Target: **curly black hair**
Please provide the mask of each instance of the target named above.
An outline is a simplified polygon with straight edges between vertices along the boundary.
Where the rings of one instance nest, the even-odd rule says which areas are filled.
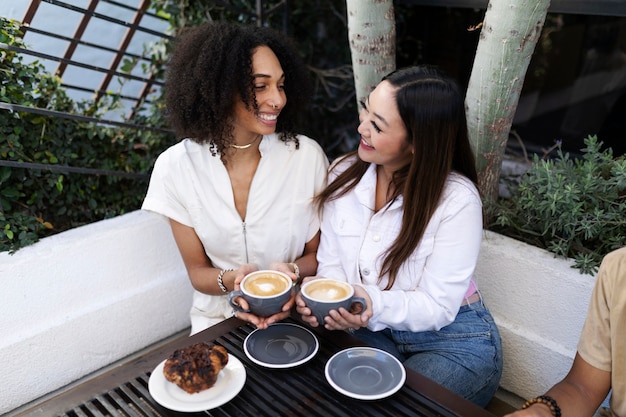
[[[212,22],[184,30],[176,37],[173,53],[168,64],[165,88],[166,110],[168,122],[179,138],[187,137],[199,143],[211,143],[213,152],[222,153],[233,141],[233,120],[236,101],[241,97],[247,108],[257,108],[252,72],[252,56],[254,49],[260,46],[267,46],[275,53],[285,74],[285,93],[288,100],[279,117],[276,129],[282,141],[293,141],[298,145],[295,129],[296,117],[309,104],[312,90],[308,70],[302,61],[293,42],[284,35],[266,27],[247,26],[228,22]]]

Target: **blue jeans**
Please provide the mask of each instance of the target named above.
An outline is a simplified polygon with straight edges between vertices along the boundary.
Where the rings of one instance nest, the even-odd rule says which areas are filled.
[[[472,304],[461,306],[454,322],[438,331],[411,332],[385,329],[376,333],[364,328],[354,331],[354,335],[371,346],[379,348],[393,354],[407,367],[412,369],[476,404],[482,407],[486,406],[498,388],[503,366],[502,350],[499,332],[491,314],[481,300]]]

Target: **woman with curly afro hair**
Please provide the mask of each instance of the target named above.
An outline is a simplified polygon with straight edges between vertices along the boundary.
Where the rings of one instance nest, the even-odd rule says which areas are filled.
[[[294,131],[296,119],[310,101],[310,91],[307,67],[302,63],[295,48],[285,36],[270,29],[222,22],[212,22],[183,31],[177,38],[168,67],[165,88],[167,118],[180,140],[157,158],[142,208],[166,216],[194,289],[191,317],[192,335],[232,315],[228,295],[246,274],[258,269],[273,269],[286,272],[295,280],[301,275],[314,275],[317,268],[316,253],[319,240],[320,218],[312,203],[314,196],[324,188],[328,159],[318,143]],[[294,301],[292,297],[280,313],[267,317],[258,317],[248,313],[238,313],[238,317],[263,328],[288,316]],[[246,302],[237,298],[244,308]]]

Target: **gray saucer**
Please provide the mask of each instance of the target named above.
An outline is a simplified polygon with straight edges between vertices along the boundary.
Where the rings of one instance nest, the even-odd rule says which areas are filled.
[[[266,329],[259,329],[255,330],[246,337],[243,345],[245,353],[250,360],[260,365],[271,368],[288,368],[297,366],[302,364],[314,357],[319,348],[319,342],[313,333],[303,327],[294,324],[284,323],[278,323],[270,326]]]
[[[406,371],[398,359],[386,352],[375,348],[365,347],[357,347],[341,351],[330,358],[325,367],[326,378],[332,387],[343,394],[350,397],[365,400],[374,400],[387,397],[398,391],[403,385],[406,379]]]

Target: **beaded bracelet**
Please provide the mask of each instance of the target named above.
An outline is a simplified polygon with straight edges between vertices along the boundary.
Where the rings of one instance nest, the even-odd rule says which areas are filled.
[[[226,272],[229,272],[234,270],[232,269],[222,269],[219,273],[217,279],[218,286],[219,286],[223,293],[227,293],[229,292],[227,288],[224,284],[223,281],[223,277]]]
[[[525,409],[536,403],[544,404],[550,408],[551,414],[555,417],[561,417],[561,410],[557,403],[554,399],[546,395],[542,395],[535,398],[531,399],[527,401],[523,404],[522,409]]]

